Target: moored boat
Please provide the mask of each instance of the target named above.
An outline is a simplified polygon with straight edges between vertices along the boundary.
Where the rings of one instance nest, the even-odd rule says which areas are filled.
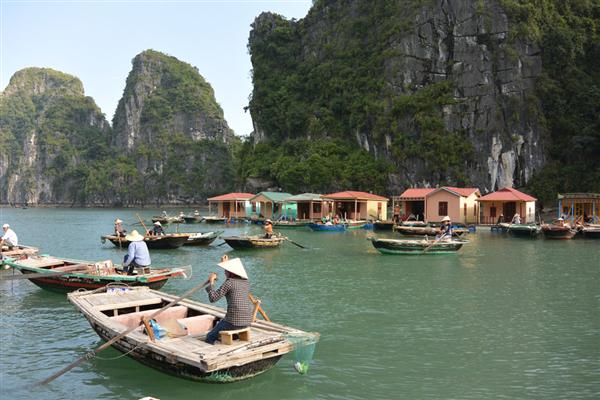
[[[341,232],[346,231],[346,226],[347,225],[339,223],[341,224],[330,225],[319,223],[312,223],[308,224],[308,226],[311,230],[315,231],[332,232]]]
[[[585,225],[580,228],[580,230],[584,238],[587,238],[600,239],[600,225]]]
[[[189,233],[189,238],[184,244],[184,246],[204,246],[208,245],[214,241],[219,235],[223,233],[223,231],[212,231],[208,232]]]
[[[273,248],[277,247],[283,243],[288,238],[281,236],[274,236],[270,238],[265,238],[262,236],[232,236],[228,237],[222,237],[223,240],[231,247],[237,250],[246,249],[256,249]]]
[[[372,237],[370,239],[375,248],[382,253],[387,254],[428,254],[451,253],[457,252],[468,241],[451,239],[452,240],[416,239],[380,239]]]
[[[155,222],[159,222],[162,224],[179,223],[183,223],[185,222],[183,217],[171,217],[157,216],[153,216],[151,219],[153,223]]]
[[[566,225],[544,224],[541,227],[542,232],[544,235],[545,239],[566,240],[572,239],[577,232]]]
[[[345,220],[347,221],[343,222],[346,226],[347,229],[362,229],[367,223],[367,221],[365,220]]]
[[[508,233],[516,237],[529,237],[527,238],[537,237],[541,231],[541,227],[537,225],[533,224],[509,224],[508,229]]]
[[[11,248],[7,246],[2,246],[0,249],[0,267],[6,269],[11,267],[3,261],[13,259],[18,259],[25,256],[35,255],[38,253],[38,249],[30,246],[18,245]]]
[[[228,219],[227,217],[209,216],[207,216],[203,218],[203,221],[209,224],[220,223],[225,223],[229,220]]]
[[[277,323],[257,320],[252,323],[243,339],[241,334],[229,344],[218,342],[211,344],[204,342],[205,335],[226,313],[222,308],[184,299],[154,317],[154,321],[167,333],[157,338],[147,334],[144,326],[148,323],[144,318],[156,313],[165,305],[179,299],[175,296],[149,289],[137,287],[120,291],[108,289],[101,293],[75,292],[68,295],[69,300],[88,321],[96,333],[105,341],[116,340],[111,346],[141,363],[163,372],[183,378],[202,382],[225,383],[237,381],[255,376],[272,368],[283,355],[292,351],[300,343],[309,343],[314,346],[320,336],[315,333],[309,333]]]
[[[203,217],[202,217],[199,215],[194,215],[190,216],[184,216],[183,219],[186,224],[189,224],[200,223],[203,221]]]
[[[373,224],[373,229],[376,231],[392,231],[395,224],[393,221],[375,221]]]
[[[439,228],[432,226],[414,226],[394,225],[393,230],[403,235],[410,236],[425,236],[423,235],[434,236],[439,233]],[[459,237],[470,231],[466,228],[456,228],[452,230],[452,236]]]
[[[279,229],[283,228],[286,229],[303,228],[307,227],[310,223],[309,221],[296,221],[281,220],[277,221],[273,221],[273,227]]]
[[[129,286],[146,286],[157,289],[165,285],[168,279],[175,277],[190,277],[191,269],[181,268],[147,268],[142,271],[137,269],[132,276],[120,270],[117,270],[111,260],[96,262],[73,260],[49,256],[32,256],[20,260],[10,259],[6,262],[12,267],[19,270],[31,282],[44,289],[67,292],[79,289],[96,289],[111,283],[123,283]]]
[[[149,235],[144,236],[144,241],[150,249],[175,249],[184,245],[187,241],[190,235],[189,233],[172,233],[174,234],[156,235],[157,236]],[[103,244],[107,239],[117,247],[126,248],[130,243],[126,238],[113,235],[105,235],[100,237]]]

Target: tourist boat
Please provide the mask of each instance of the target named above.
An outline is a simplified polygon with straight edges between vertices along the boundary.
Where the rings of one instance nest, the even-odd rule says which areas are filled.
[[[315,345],[319,338],[319,333],[310,333],[276,323],[259,320],[254,321],[244,335],[228,344],[217,342],[211,345],[204,341],[206,334],[225,314],[224,309],[186,299],[181,300],[155,317],[154,321],[164,330],[159,338],[145,333],[154,329],[145,329],[146,319],[167,304],[177,300],[176,296],[142,287],[121,289],[111,287],[99,293],[75,292],[69,294],[68,299],[87,320],[100,338],[106,341],[117,339],[111,346],[137,361],[165,373],[191,380],[210,383],[227,383],[253,377],[270,369],[286,354],[294,350],[298,343]]]
[[[185,218],[181,217],[171,217],[157,216],[153,216],[151,219],[153,223],[158,222],[162,224],[179,223],[183,223]]]
[[[312,223],[308,224],[308,226],[311,230],[315,231],[332,232],[341,232],[346,231],[346,225],[344,224],[329,225],[320,223]]]
[[[516,237],[537,237],[541,231],[541,227],[537,225],[533,224],[509,224],[508,229],[508,233]]]
[[[273,227],[279,229],[283,228],[284,229],[304,228],[308,226],[310,223],[309,221],[296,221],[281,220],[277,221],[273,221]]]
[[[200,223],[203,221],[203,217],[202,217],[199,215],[194,215],[190,216],[184,216],[183,219],[186,224],[189,224]]]
[[[237,250],[248,249],[257,249],[272,248],[277,247],[283,243],[287,238],[283,236],[274,236],[270,238],[265,238],[262,236],[232,236],[228,237],[222,237],[223,240],[231,247]]]
[[[210,224],[219,223],[225,223],[229,220],[228,219],[227,217],[209,216],[207,216],[203,218],[203,221]]]
[[[144,236],[144,241],[150,249],[175,249],[184,245],[190,236],[190,233],[171,233],[173,234],[157,235],[148,235]],[[127,248],[130,242],[126,238],[113,235],[105,235],[100,237],[103,244],[107,239],[117,247],[123,248]]]
[[[191,268],[147,268],[142,271],[136,270],[133,275],[128,275],[120,270],[117,270],[111,260],[96,262],[73,260],[44,255],[45,256],[31,256],[21,260],[10,259],[6,261],[11,267],[18,270],[33,283],[44,289],[67,292],[79,289],[96,289],[111,283],[119,282],[132,286],[148,286],[155,289],[160,289],[171,277],[191,277]]]
[[[203,246],[208,245],[214,241],[219,235],[223,233],[223,231],[213,231],[209,232],[188,233],[190,238],[184,243],[184,246]]]
[[[595,224],[597,225],[585,225],[580,228],[580,231],[584,238],[589,238],[600,239],[600,225]]]
[[[38,253],[38,249],[30,246],[18,245],[19,246],[14,246],[9,250],[8,246],[2,246],[0,249],[0,267],[7,270],[10,266],[4,262],[10,259],[18,259],[26,256],[35,255]]]
[[[443,240],[427,239],[380,239],[374,237],[370,238],[375,248],[382,253],[387,254],[428,254],[451,253],[457,252],[468,241],[451,239],[452,240],[441,239]]]
[[[542,232],[544,235],[545,239],[552,239],[565,240],[572,239],[577,232],[566,225],[565,226],[550,224],[543,224],[541,227]]]
[[[373,229],[377,231],[392,231],[395,224],[393,221],[377,221],[373,223]]]

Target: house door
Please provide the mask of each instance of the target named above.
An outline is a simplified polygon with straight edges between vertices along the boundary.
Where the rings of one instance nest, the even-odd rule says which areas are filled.
[[[229,218],[230,214],[230,203],[228,202],[224,202],[223,205],[223,216]]]
[[[506,221],[510,222],[516,212],[516,202],[505,202],[503,205],[503,213],[505,220]]]

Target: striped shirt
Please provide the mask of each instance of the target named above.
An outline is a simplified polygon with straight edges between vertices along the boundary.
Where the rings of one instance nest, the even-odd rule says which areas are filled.
[[[227,311],[224,320],[233,325],[241,327],[249,326],[252,321],[252,315],[248,298],[250,287],[249,281],[245,279],[240,279],[228,278],[219,289],[214,290],[211,284],[206,289],[211,303],[216,301],[225,296],[227,300]]]

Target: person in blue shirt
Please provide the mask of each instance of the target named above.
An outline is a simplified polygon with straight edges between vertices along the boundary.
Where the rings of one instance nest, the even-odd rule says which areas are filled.
[[[142,269],[151,266],[151,261],[148,249],[143,236],[139,234],[137,230],[133,230],[130,234],[126,235],[125,239],[130,242],[128,249],[128,254],[125,256],[123,266],[124,271],[129,275],[133,275],[134,268],[138,268]]]
[[[165,235],[165,233],[161,223],[159,221],[155,221],[153,229],[148,233],[155,236],[158,236]]]
[[[439,239],[444,238],[450,239],[451,238],[453,233],[452,231],[452,227],[451,220],[449,216],[445,216],[442,220],[442,224],[440,228],[439,235],[435,236]]]

